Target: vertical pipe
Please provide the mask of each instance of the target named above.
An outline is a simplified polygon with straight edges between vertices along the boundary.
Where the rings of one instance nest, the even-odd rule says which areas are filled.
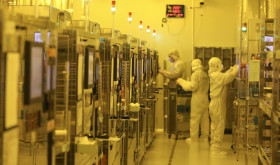
[[[38,0],[35,0],[35,17],[38,18]]]
[[[132,30],[131,22],[130,21],[130,26],[129,39],[129,43],[130,43],[132,36],[131,32]]]
[[[156,49],[155,41],[155,37],[157,36],[153,36],[153,41],[154,49]]]
[[[112,26],[112,39],[114,39],[114,13],[113,13]]]
[[[85,2],[85,16],[86,22],[85,27],[85,31],[88,32],[88,2],[89,1]]]
[[[193,60],[195,58],[194,49],[194,25],[195,27],[194,22],[195,24],[194,19],[194,12],[195,14],[194,5],[194,1],[192,1],[192,30],[191,28],[192,34],[191,32],[192,36],[192,52],[193,58],[192,56]]]
[[[70,6],[70,0],[67,0],[66,7],[68,9],[72,8]]]
[[[70,9],[73,9],[73,4],[74,6],[73,2],[74,4],[73,0],[68,0],[68,5]]]
[[[140,28],[140,43],[139,44],[141,48],[141,42],[142,32],[142,28]]]
[[[55,0],[50,0],[50,5],[56,7],[55,4]]]
[[[148,46],[150,49],[150,45],[149,36],[150,32],[147,32],[147,38]]]

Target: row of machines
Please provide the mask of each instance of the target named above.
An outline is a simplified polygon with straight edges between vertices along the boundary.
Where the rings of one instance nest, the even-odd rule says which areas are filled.
[[[7,165],[59,164],[70,165],[126,165],[139,164],[149,146],[152,142],[155,131],[155,107],[157,90],[156,85],[158,62],[158,55],[156,51],[146,47],[146,43],[128,35],[122,35],[117,31],[110,29],[101,29],[98,23],[87,21],[72,21],[69,13],[48,6],[47,17],[36,17],[11,13],[5,9],[0,9],[0,119],[0,164]],[[23,10],[24,6],[17,8]]]

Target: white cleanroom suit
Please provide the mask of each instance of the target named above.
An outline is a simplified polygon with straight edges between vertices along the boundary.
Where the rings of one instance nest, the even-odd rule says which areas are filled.
[[[173,79],[174,83],[177,78],[181,78],[186,79],[186,68],[185,64],[180,58],[178,50],[174,49],[170,51],[168,57],[169,55],[169,61],[173,63],[174,63],[170,70],[171,71],[161,70],[160,68],[159,73],[160,73],[171,81],[172,81]]]
[[[221,144],[223,140],[225,126],[226,114],[226,102],[227,88],[227,84],[228,84],[234,80],[238,73],[238,65],[236,65],[230,69],[225,73],[221,73],[222,67],[221,61],[218,57],[214,57],[210,59],[209,64],[209,72],[208,70],[210,81],[210,94],[211,102],[210,100],[209,110],[211,121],[211,146],[210,151],[211,153],[215,153],[226,154],[226,152],[221,151]]]
[[[208,96],[209,84],[209,80],[208,76],[203,70],[200,59],[196,59],[192,61],[192,69],[193,73],[191,77],[191,81],[186,81],[180,78],[177,81],[178,84],[182,86],[183,90],[188,91],[192,91],[191,108],[190,130],[190,134],[191,138],[186,140],[189,141],[197,141],[198,139],[199,129],[199,125],[201,122],[201,134],[202,132],[201,139],[204,141],[208,141],[209,133],[209,114],[208,110],[209,104]]]

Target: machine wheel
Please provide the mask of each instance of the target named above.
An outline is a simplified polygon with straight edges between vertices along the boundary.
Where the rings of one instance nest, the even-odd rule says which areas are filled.
[[[171,138],[171,134],[168,134],[168,138],[170,139]]]

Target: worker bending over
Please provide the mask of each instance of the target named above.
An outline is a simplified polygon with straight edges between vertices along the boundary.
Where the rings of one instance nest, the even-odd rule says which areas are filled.
[[[201,141],[208,141],[209,133],[209,114],[208,109],[209,103],[208,96],[209,84],[209,80],[208,76],[203,70],[200,59],[196,59],[192,61],[192,69],[193,73],[191,77],[191,81],[186,81],[180,78],[177,80],[177,84],[181,85],[184,91],[192,91],[191,105],[191,109],[190,130],[190,138],[187,139],[187,142],[197,142],[199,137],[198,138],[199,132],[199,125],[201,122]]]

